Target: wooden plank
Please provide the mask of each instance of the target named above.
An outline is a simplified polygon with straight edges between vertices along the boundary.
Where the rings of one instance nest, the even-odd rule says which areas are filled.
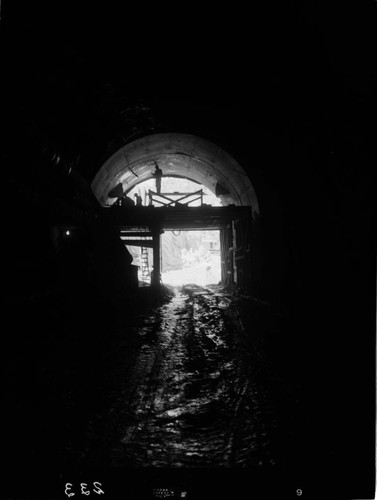
[[[172,193],[168,192],[158,193],[154,191],[150,190],[149,193],[154,194],[159,196],[164,195],[170,196],[175,195],[179,196],[182,195],[188,195],[200,193],[203,190],[199,190],[194,192],[170,192]]]
[[[125,240],[121,238],[124,244],[128,246],[135,246],[144,247],[153,248],[153,240],[136,240],[138,239],[132,240]]]
[[[191,228],[200,229],[212,228],[217,229],[228,224],[233,220],[237,219],[244,212],[249,210],[249,207],[214,207],[210,206],[190,207],[186,206],[170,207],[165,206],[163,207],[131,207],[131,209],[115,208],[103,208],[110,217],[113,223],[125,234],[133,231],[142,232],[136,236],[140,237],[145,234],[150,233],[153,225],[157,224],[163,229],[169,230],[174,229],[183,229],[187,230]]]
[[[160,229],[157,225],[153,230],[154,234],[153,239],[153,273],[151,281],[151,285],[154,287],[159,287],[161,283],[160,274],[161,270],[160,267],[160,263],[161,255],[160,257],[161,248],[160,233]]]
[[[124,237],[145,237],[152,238],[152,232],[148,231],[149,232],[137,231],[125,231],[121,229],[120,232],[121,236]]]

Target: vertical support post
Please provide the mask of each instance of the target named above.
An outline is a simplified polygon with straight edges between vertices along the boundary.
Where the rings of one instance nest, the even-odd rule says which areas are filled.
[[[149,206],[153,205],[152,204],[152,195],[151,190],[148,191],[149,199]]]
[[[155,225],[152,229],[153,243],[153,272],[151,282],[151,287],[160,287],[161,278],[160,257],[161,246],[160,243],[160,233],[161,233],[159,225]]]
[[[221,253],[222,275],[222,281],[225,285],[229,285],[234,283],[234,262],[233,257],[234,249],[232,245],[233,238],[232,237],[232,223],[225,225],[221,228],[220,237]]]
[[[222,284],[226,284],[226,257],[225,236],[225,229],[223,225],[220,230],[220,251],[221,271],[221,282]]]

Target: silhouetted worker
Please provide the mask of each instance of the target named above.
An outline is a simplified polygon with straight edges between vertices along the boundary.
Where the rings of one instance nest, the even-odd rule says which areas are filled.
[[[161,191],[161,183],[162,171],[159,167],[157,163],[158,162],[155,162],[156,168],[155,166],[155,171],[152,175],[155,177],[156,183],[156,192],[159,194]]]
[[[130,198],[126,195],[124,195],[117,201],[119,202],[119,206],[123,207],[134,206],[135,204],[135,202]]]
[[[138,194],[136,193],[134,194],[135,200],[136,207],[137,206],[141,206],[143,205],[142,201],[142,197]]]

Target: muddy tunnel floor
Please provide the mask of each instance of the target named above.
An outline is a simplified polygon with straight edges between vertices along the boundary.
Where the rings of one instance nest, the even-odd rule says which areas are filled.
[[[122,354],[123,360],[114,374],[116,390],[106,414],[95,415],[88,430],[89,445],[83,452],[83,462],[91,466],[110,465],[165,467],[237,466],[275,464],[281,460],[286,446],[288,427],[279,410],[276,394],[261,366],[246,346],[241,325],[230,305],[230,298],[221,293],[195,286],[176,287],[172,299],[146,316],[140,315],[135,328],[139,343],[135,351],[125,350]]]
[[[290,461],[296,400],[291,388],[275,375],[259,354],[249,330],[250,302],[218,286],[204,287],[191,285],[168,288],[160,301],[136,298],[124,309],[121,305],[107,311],[96,304],[71,306],[68,316],[66,303],[53,307],[39,330],[29,331],[25,325],[40,318],[33,307],[35,317],[20,321],[18,328],[24,327],[24,336],[14,340],[13,355],[8,357],[4,397],[7,432],[3,445],[8,460],[24,467],[31,463],[58,467],[97,468],[105,467],[178,468],[242,467],[286,465]],[[260,313],[255,315],[254,335],[257,340]],[[259,311],[262,307],[254,304],[254,310]]]

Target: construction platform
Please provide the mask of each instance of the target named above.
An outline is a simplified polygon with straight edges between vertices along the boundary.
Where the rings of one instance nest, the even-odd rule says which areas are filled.
[[[221,207],[215,207],[207,205],[203,205],[195,207],[190,207],[186,205],[180,206],[163,206],[159,207],[149,206],[111,207],[103,209],[111,219],[113,223],[119,227],[121,231],[139,231],[143,232],[148,229],[157,228],[161,231],[168,230],[211,230],[220,229],[226,225],[246,214],[250,214],[250,207],[231,206]]]
[[[153,273],[151,273],[151,285],[160,286],[161,257],[161,247],[160,236],[165,231],[221,230],[226,227],[231,231],[233,221],[249,217],[251,208],[232,205],[219,207],[203,204],[203,191],[199,190],[192,193],[159,193],[149,190],[149,206],[126,204],[122,205],[117,203],[109,207],[103,207],[104,212],[114,226],[119,229],[119,235],[125,245],[141,247],[143,277],[149,275],[149,263],[147,262],[148,248],[153,248]],[[200,201],[200,206],[189,206],[194,201]]]

